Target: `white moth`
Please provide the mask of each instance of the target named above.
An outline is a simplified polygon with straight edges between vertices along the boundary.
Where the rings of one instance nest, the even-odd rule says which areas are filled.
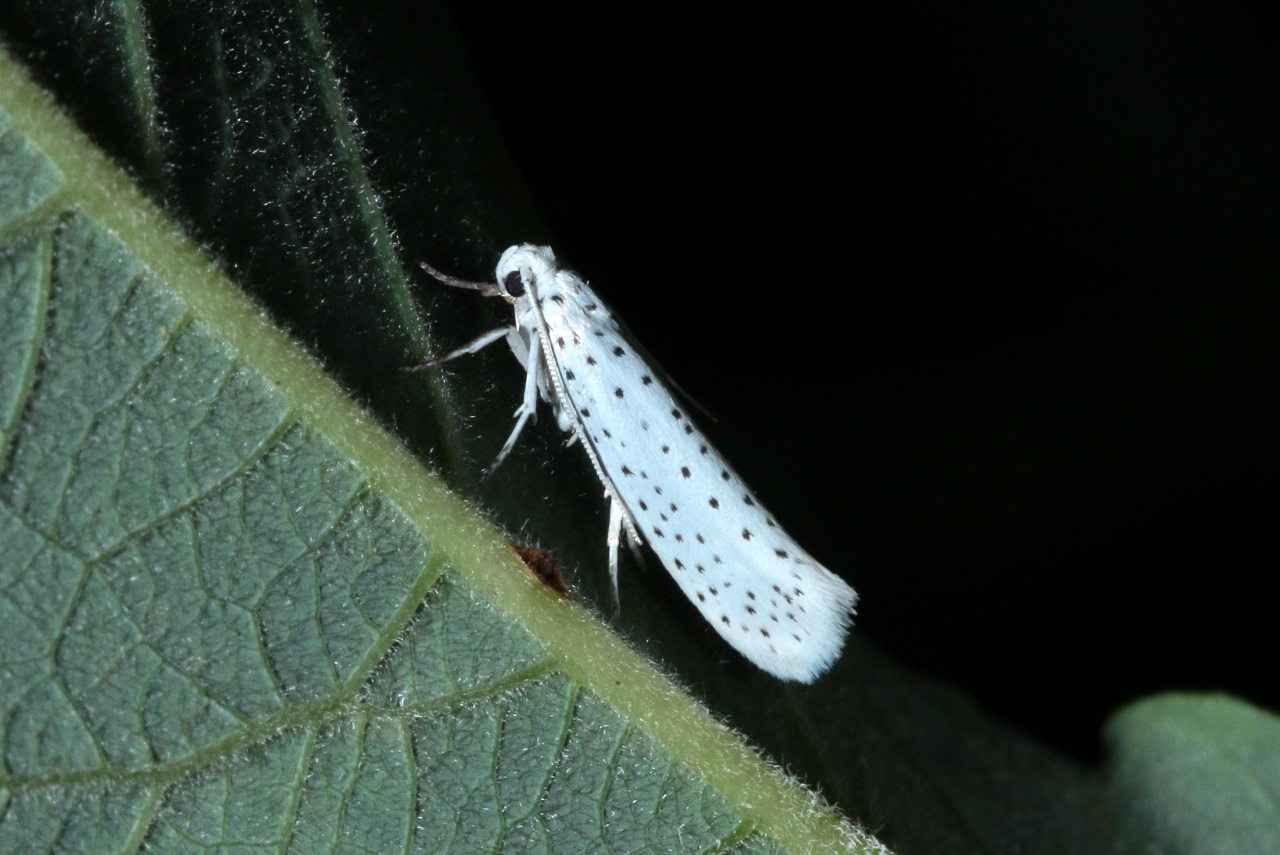
[[[644,537],[688,598],[726,641],[759,667],[780,678],[810,683],[838,658],[857,602],[854,590],[812,558],[783,531],[693,423],[658,374],[636,351],[606,306],[577,274],[559,267],[551,248],[524,244],[508,247],[498,262],[495,283],[467,283],[422,266],[440,282],[502,297],[515,306],[515,323],[488,332],[468,344],[427,363],[437,365],[504,338],[528,374],[514,429],[485,477],[505,459],[535,411],[538,395],[552,407],[560,426],[585,448],[610,500],[609,565],[616,592],[618,546],[623,527],[637,545]]]

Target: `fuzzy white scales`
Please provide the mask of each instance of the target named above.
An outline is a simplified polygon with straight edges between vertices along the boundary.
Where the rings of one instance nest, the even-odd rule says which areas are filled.
[[[618,543],[623,527],[637,544],[644,538],[687,596],[725,640],[759,667],[783,679],[811,682],[839,657],[857,601],[854,590],[807,554],[774,520],[691,420],[658,373],[637,353],[604,303],[576,273],[559,268],[551,248],[524,244],[507,248],[496,267],[496,283],[468,283],[422,266],[443,283],[503,297],[515,306],[515,325],[492,331],[428,364],[438,364],[505,338],[527,373],[525,393],[513,432],[485,476],[506,458],[541,397],[551,405],[563,430],[572,431],[588,453],[610,501],[609,566],[616,585]]]

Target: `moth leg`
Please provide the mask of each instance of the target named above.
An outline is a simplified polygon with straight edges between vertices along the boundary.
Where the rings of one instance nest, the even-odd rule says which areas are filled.
[[[609,567],[615,610],[620,612],[620,601],[618,585],[618,549],[621,537],[621,532],[623,521],[623,515],[620,503],[610,495],[610,511],[607,541],[609,552]]]
[[[463,355],[472,354],[477,352],[486,346],[508,335],[512,327],[501,327],[485,333],[465,345],[443,355],[435,357],[419,365],[403,369],[412,372],[418,371],[441,364]]]
[[[631,554],[635,559],[638,565],[643,568],[647,566],[645,558],[640,548],[642,542],[635,536],[625,538],[625,542],[628,547]]]
[[[541,351],[536,340],[533,346],[529,348],[526,381],[523,403],[516,411],[517,420],[513,431],[495,459],[484,472],[480,479],[480,485],[486,482],[489,477],[506,458],[513,448],[526,424],[535,415],[538,393],[538,372],[540,368]]]

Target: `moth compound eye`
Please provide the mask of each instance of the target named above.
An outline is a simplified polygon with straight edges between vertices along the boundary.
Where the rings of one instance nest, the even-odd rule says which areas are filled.
[[[525,290],[523,281],[518,270],[514,270],[506,275],[503,284],[504,289],[506,293],[513,297],[520,297],[524,295]]]

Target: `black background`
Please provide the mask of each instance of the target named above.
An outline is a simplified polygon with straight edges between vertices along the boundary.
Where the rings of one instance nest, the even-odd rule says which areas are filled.
[[[550,224],[558,255],[589,279],[686,390],[719,419],[708,431],[797,539],[860,590],[859,630],[910,666],[968,690],[984,707],[1078,757],[1095,758],[1103,719],[1121,703],[1164,689],[1222,689],[1277,707],[1274,573],[1280,562],[1277,540],[1278,193],[1280,137],[1275,19],[1256,10],[1201,4],[1097,4],[1028,9],[1017,3],[827,10],[787,7],[692,10],[684,5],[454,4],[452,11],[502,131]],[[501,235],[500,245],[545,236]]]

